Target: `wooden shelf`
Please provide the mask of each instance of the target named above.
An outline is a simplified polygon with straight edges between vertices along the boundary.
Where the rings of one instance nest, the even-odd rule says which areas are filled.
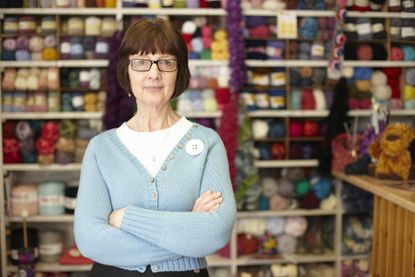
[[[345,66],[352,67],[415,67],[415,61],[349,61],[347,60],[343,62],[344,67]]]
[[[104,113],[100,112],[27,112],[19,113],[2,113],[0,116],[1,119],[6,120],[20,120],[24,119],[28,120],[45,119],[101,119]]]
[[[245,64],[248,66],[253,67],[327,67],[329,61],[325,60],[246,60]]]
[[[40,216],[42,215],[31,216],[27,217],[26,220],[27,222],[40,223],[53,222],[60,223],[69,222],[73,222],[74,220],[74,216],[69,214],[64,214],[66,215],[50,216]],[[20,217],[10,217],[7,219],[11,222],[23,222],[23,219]]]
[[[178,113],[188,118],[220,118],[222,114],[221,111],[209,112],[181,112],[179,111]]]
[[[108,67],[110,61],[106,60],[57,60],[53,61],[35,60],[31,60],[29,61],[0,61],[0,67]]]
[[[341,258],[343,260],[353,260],[364,259],[368,259],[370,258],[370,254],[354,254],[352,255],[342,255]]]
[[[51,171],[80,171],[81,167],[81,164],[73,163],[69,163],[71,164],[53,164],[49,165],[29,164],[3,164],[3,170],[6,171],[46,171],[44,172]]]
[[[190,59],[189,61],[189,65],[190,67],[201,66],[228,66],[228,64],[229,64],[227,60],[205,60],[199,59],[201,60],[194,59]]]
[[[337,214],[338,212],[335,208],[335,210],[309,209],[311,210],[301,209],[296,209],[294,210],[271,211],[242,211],[237,213],[237,217],[238,219],[247,218],[253,218],[274,217],[278,217],[299,216],[332,216]]]
[[[254,166],[258,168],[275,168],[294,167],[314,167],[318,166],[318,160],[257,160],[254,162]]]
[[[206,257],[207,263],[209,267],[217,267],[226,266],[230,266],[232,265],[232,261],[228,257],[224,257],[214,254],[213,254]]]
[[[276,263],[296,263],[294,264],[303,263],[308,263],[331,262],[336,262],[336,255],[331,251],[327,251],[325,254],[321,255],[308,254],[302,255],[282,255],[276,258],[258,258],[251,256],[246,256],[238,257],[237,262],[236,260],[237,265],[241,266],[256,265],[266,265]]]
[[[77,272],[90,271],[92,267],[92,265],[62,265],[58,263],[45,263],[38,262],[35,266],[35,270],[38,272]],[[9,272],[17,272],[17,266],[8,265],[7,270]]]
[[[371,115],[372,111],[373,110],[352,110],[348,112],[348,116],[362,117],[366,117]],[[407,109],[409,110],[391,110],[391,116],[415,116],[415,110],[411,110]]]
[[[242,14],[246,16],[262,16],[271,17],[281,15],[285,13],[291,13],[297,15],[295,16],[304,17],[311,17],[315,16],[322,17],[332,17],[336,16],[336,12],[334,11],[318,10],[277,10],[273,11],[262,9],[250,9],[248,10],[244,10],[243,9]]]
[[[219,8],[199,8],[195,9],[189,8],[162,8],[158,9],[144,8],[122,8],[121,14],[126,15],[160,15],[181,16],[179,15],[186,16],[225,16],[227,12],[223,9]]]
[[[329,112],[328,110],[258,110],[256,111],[248,112],[249,117],[268,117],[272,118],[285,117],[311,117],[320,118],[328,116]]]
[[[351,11],[347,11],[347,17],[357,17],[376,18],[403,18],[407,19],[411,18],[415,18],[415,13],[411,12],[367,12]]]
[[[0,14],[23,15],[113,15],[115,16],[117,12],[117,8],[4,8],[0,10]]]

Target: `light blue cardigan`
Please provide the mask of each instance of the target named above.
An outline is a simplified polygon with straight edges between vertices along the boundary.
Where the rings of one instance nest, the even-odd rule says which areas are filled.
[[[97,262],[130,270],[145,271],[146,266],[150,264],[152,271],[181,271],[205,268],[207,265],[204,257],[223,247],[229,240],[236,216],[236,207],[230,179],[228,163],[224,146],[218,134],[213,130],[195,123],[169,154],[157,175],[153,178],[134,156],[122,143],[113,129],[104,132],[92,139],[89,144],[83,159],[80,182],[75,213],[74,232],[77,245],[83,255]],[[219,209],[214,212],[191,212],[195,200],[205,191],[209,190],[222,192],[223,201]],[[122,220],[120,229],[108,225],[108,217],[111,211],[126,207],[126,211]],[[204,150],[199,155],[193,156],[185,152],[185,146],[191,139],[200,139],[204,145]]]

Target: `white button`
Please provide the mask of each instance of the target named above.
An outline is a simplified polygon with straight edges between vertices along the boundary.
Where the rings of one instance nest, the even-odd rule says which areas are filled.
[[[150,182],[153,183],[154,183],[155,179],[154,178],[150,178]]]
[[[174,154],[170,154],[169,157],[170,160],[172,160],[176,157],[175,156]]]
[[[151,195],[152,198],[155,199],[157,198],[157,193],[156,192],[152,192]]]
[[[186,144],[185,149],[188,154],[192,156],[194,156],[198,155],[203,152],[204,147],[204,143],[199,139],[192,139]]]
[[[200,271],[201,270],[197,269],[192,270],[196,273],[200,273]]]
[[[158,272],[160,270],[159,266],[155,265],[153,266],[152,264],[151,268],[153,272]]]

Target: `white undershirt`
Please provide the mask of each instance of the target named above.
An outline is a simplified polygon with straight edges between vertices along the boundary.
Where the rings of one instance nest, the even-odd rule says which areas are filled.
[[[140,132],[133,130],[124,122],[116,131],[117,134],[121,141],[126,147],[139,161],[154,178],[165,160],[169,154],[181,139],[188,131],[191,127],[193,123],[184,117],[181,117],[176,123],[169,128],[155,131],[145,132]],[[155,161],[153,161],[153,156],[155,156]]]

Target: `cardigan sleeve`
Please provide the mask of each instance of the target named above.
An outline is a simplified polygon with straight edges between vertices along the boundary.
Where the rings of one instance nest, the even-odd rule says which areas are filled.
[[[182,212],[151,210],[133,206],[126,207],[125,213],[121,222],[121,229],[149,242],[157,245],[170,251],[184,256],[197,257],[204,257],[223,247],[229,241],[235,220],[236,216],[236,206],[229,174],[229,167],[224,146],[216,132],[211,130],[209,138],[212,142],[208,148],[207,158],[202,178],[201,191],[205,191],[209,189],[216,192],[221,192],[223,200],[219,209],[213,212]]]
[[[104,180],[97,165],[94,150],[94,140],[92,140],[88,146],[84,156],[82,165],[79,190],[77,197],[77,203],[75,211],[74,232],[76,243],[81,253],[85,256],[97,262],[109,265],[124,267],[133,267],[175,259],[183,257],[151,243],[117,228],[113,227],[108,224],[108,216],[113,210],[109,193]]]

